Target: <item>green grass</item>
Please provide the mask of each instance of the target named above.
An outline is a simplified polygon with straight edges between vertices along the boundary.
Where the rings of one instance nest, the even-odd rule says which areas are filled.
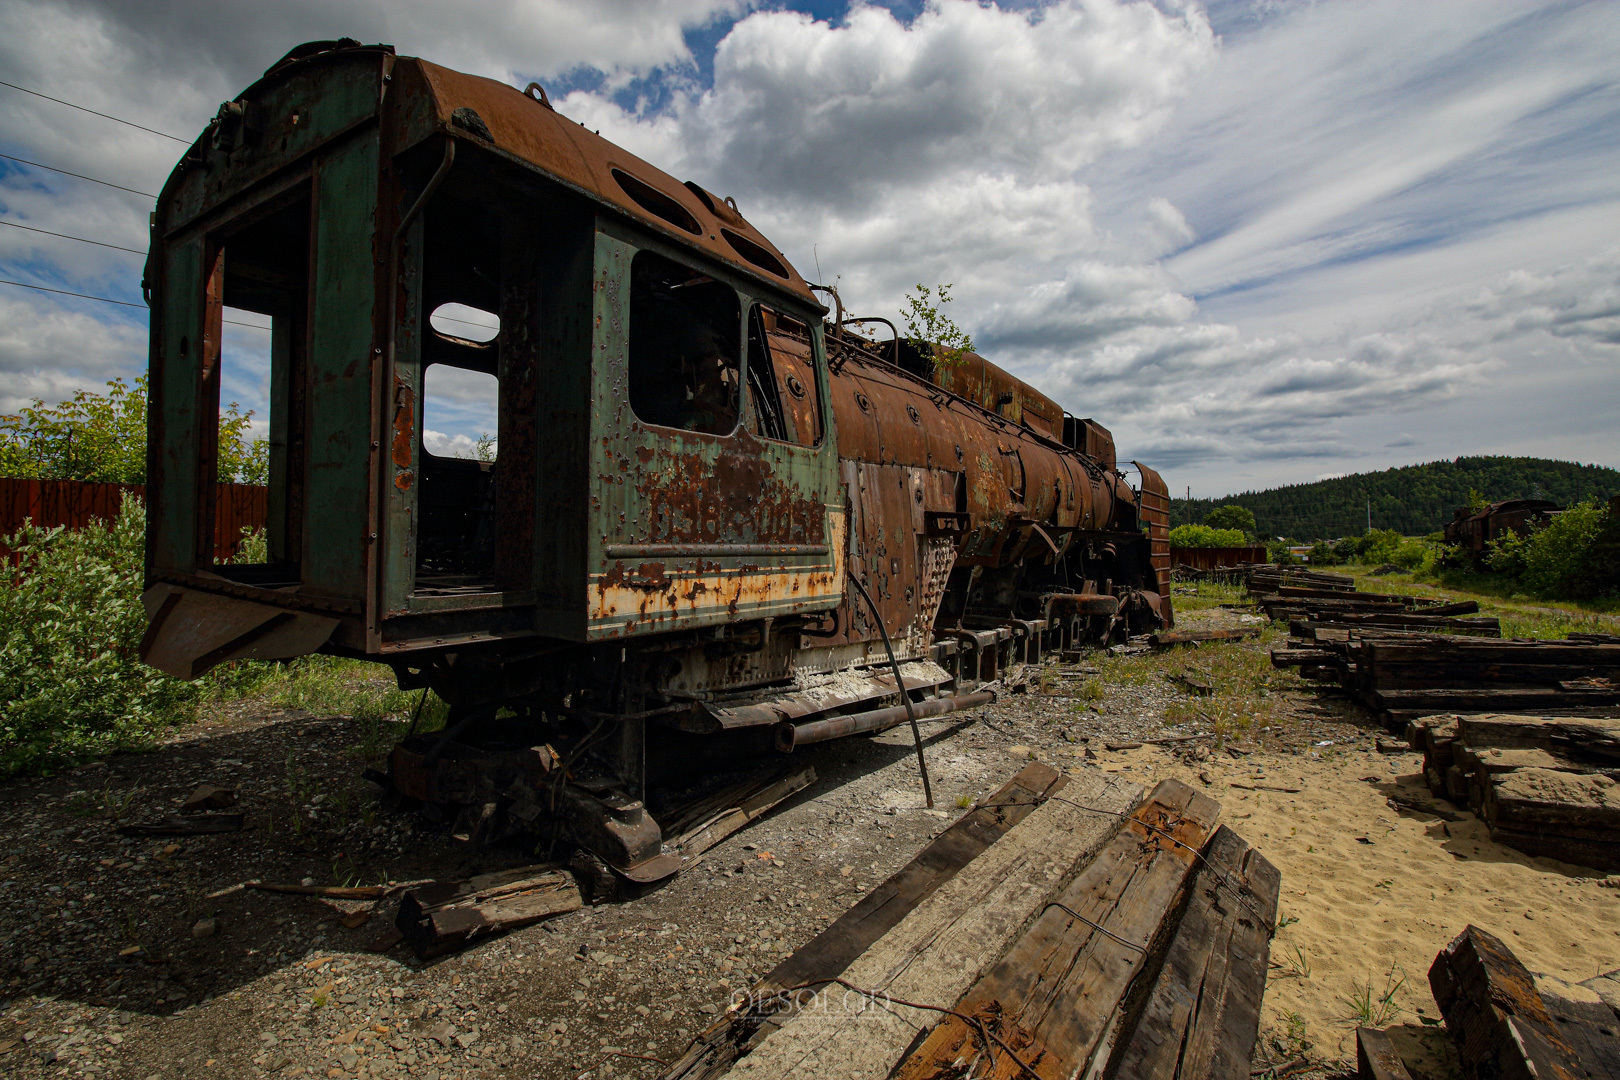
[[[1620,634],[1620,599],[1585,601],[1547,601],[1527,596],[1517,584],[1498,575],[1444,569],[1433,576],[1417,576],[1407,573],[1373,577],[1368,566],[1333,567],[1332,572],[1349,574],[1357,579],[1358,590],[1396,595],[1419,595],[1449,602],[1471,600],[1479,602],[1481,615],[1499,617],[1504,638],[1564,639],[1571,632]]]
[[[398,689],[392,670],[385,665],[346,658],[313,655],[284,662],[242,662],[211,674],[206,696],[194,705],[193,719],[246,706],[262,710],[302,710],[318,716],[344,716],[360,721],[362,732],[355,755],[366,762],[378,759],[399,738],[421,702],[420,732],[442,729],[449,706],[431,691],[423,702],[421,690],[405,691]]]
[[[1173,587],[1172,601],[1174,609],[1180,613],[1218,608],[1223,604],[1240,603],[1248,599],[1241,585],[1207,581],[1176,583]]]
[[[1382,992],[1375,992],[1371,978],[1364,984],[1353,983],[1353,993],[1343,1000],[1349,1010],[1346,1019],[1359,1027],[1382,1027],[1389,1023],[1404,1010],[1393,1000],[1406,983],[1404,972],[1397,978],[1398,967],[1391,969],[1387,975]]]
[[[1259,728],[1290,723],[1292,707],[1289,694],[1304,687],[1295,668],[1275,669],[1270,662],[1269,647],[1286,639],[1286,627],[1270,624],[1261,627],[1258,642],[1214,642],[1132,655],[1097,654],[1090,660],[1100,673],[1084,686],[1113,687],[1141,687],[1166,681],[1183,688],[1174,678],[1185,675],[1212,686],[1212,694],[1202,695],[1188,693],[1166,706],[1165,721],[1174,726],[1192,727],[1227,738],[1240,738]],[[1093,696],[1081,691],[1082,697],[1089,700]]]

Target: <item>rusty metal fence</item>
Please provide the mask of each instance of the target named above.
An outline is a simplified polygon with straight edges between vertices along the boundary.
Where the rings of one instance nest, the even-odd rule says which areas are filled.
[[[144,485],[0,477],[0,534],[8,535],[18,530],[26,519],[39,526],[81,528],[96,519],[109,520],[117,515],[127,494],[144,499]],[[235,556],[245,528],[251,531],[262,529],[266,524],[268,490],[265,486],[222,483],[217,488],[214,546],[222,560]]]
[[[1174,566],[1206,571],[1222,568],[1234,568],[1245,563],[1263,563],[1267,561],[1266,547],[1258,546],[1183,548],[1172,548],[1171,557]]]

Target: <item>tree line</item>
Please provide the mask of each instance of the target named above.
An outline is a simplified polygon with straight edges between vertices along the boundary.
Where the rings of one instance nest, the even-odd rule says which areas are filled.
[[[1303,542],[1359,535],[1367,531],[1369,504],[1372,527],[1411,536],[1424,535],[1440,530],[1458,507],[1468,505],[1471,493],[1480,493],[1489,501],[1517,498],[1546,498],[1568,507],[1587,501],[1601,502],[1620,492],[1620,469],[1533,457],[1471,456],[1206,499],[1172,499],[1171,525],[1203,523],[1211,512],[1224,505],[1238,505],[1252,511],[1261,537],[1288,537]]]

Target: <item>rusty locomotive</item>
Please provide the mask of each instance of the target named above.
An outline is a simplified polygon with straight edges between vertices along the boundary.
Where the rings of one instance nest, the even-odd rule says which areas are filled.
[[[1166,485],[1149,467],[1120,468],[1110,434],[973,353],[953,360],[845,315],[840,297],[807,282],[729,200],[669,176],[554,111],[538,84],[525,91],[347,40],[299,46],[221,111],[169,176],[157,204],[146,281],[151,310],[146,662],[186,679],[228,660],[332,653],[390,664],[403,688],[430,688],[450,705],[446,729],[396,746],[386,782],[480,837],[526,827],[561,832],[634,881],[654,880],[679,865],[664,843],[675,797],[745,760],[989,698],[979,687],[1044,651],[1170,624]],[[268,558],[252,565],[221,560],[212,533],[225,309],[270,317]],[[424,398],[434,366],[498,381],[494,460],[437,457],[424,446]],[[500,329],[485,341],[433,316],[451,303],[495,315]]]
[[[1509,535],[1526,536],[1535,528],[1544,526],[1565,508],[1552,500],[1521,498],[1494,502],[1477,510],[1467,507],[1459,507],[1454,512],[1453,520],[1444,524],[1443,533],[1446,544],[1460,546],[1477,563],[1483,563],[1493,541]]]

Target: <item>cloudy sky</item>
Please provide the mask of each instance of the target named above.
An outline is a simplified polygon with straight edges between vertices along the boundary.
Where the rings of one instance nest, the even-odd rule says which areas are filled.
[[[1469,453],[1524,453],[1620,465],[1620,21],[1611,3],[1160,1],[754,3],[749,0],[496,0],[470,8],[421,0],[249,3],[238,0],[0,0],[0,79],[187,139],[293,43],[344,34],[515,83],[543,80],[559,108],[678,176],[732,196],[809,278],[835,281],[855,312],[894,316],[910,285],[954,283],[953,314],[986,354],[1115,432],[1122,452],[1161,467],[1174,488],[1209,495]],[[148,210],[183,145],[0,85],[0,153],[132,188],[125,192],[0,158],[0,279],[125,301],[126,307],[0,284],[0,411],[143,369],[146,327],[138,279]],[[262,330],[231,326],[228,393],[263,414]],[[447,384],[433,426],[465,449],[490,424],[473,386]],[[66,240],[19,226],[95,240],[113,248]]]

